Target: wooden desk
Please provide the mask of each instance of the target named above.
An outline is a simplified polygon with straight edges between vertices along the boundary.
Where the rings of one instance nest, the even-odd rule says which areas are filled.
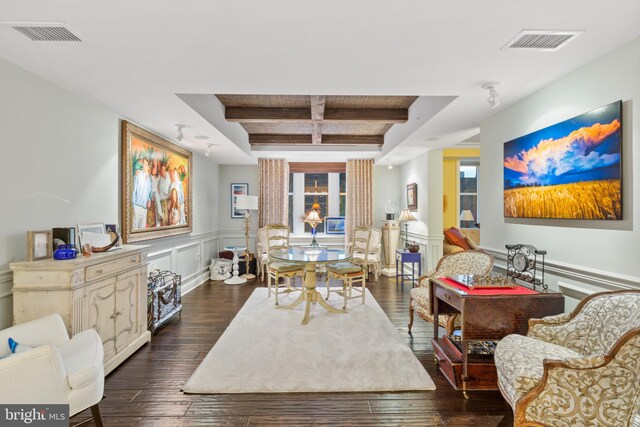
[[[475,342],[497,341],[510,334],[526,334],[529,318],[539,318],[564,312],[564,296],[560,293],[540,293],[522,286],[513,290],[492,289],[470,290],[448,279],[430,279],[430,295],[432,311],[435,319],[440,314],[462,313],[461,320],[462,326],[460,340],[457,346],[450,337],[439,338],[438,322],[434,322],[434,332],[433,347],[440,370],[455,389],[462,389],[466,398],[466,390],[497,389],[497,377],[492,354],[468,354],[469,345]]]

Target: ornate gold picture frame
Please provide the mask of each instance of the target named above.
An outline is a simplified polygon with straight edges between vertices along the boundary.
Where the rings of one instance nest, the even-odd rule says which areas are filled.
[[[122,125],[122,162],[121,166],[122,186],[121,204],[122,208],[122,226],[123,242],[128,243],[188,233],[192,233],[192,189],[193,185],[192,172],[192,153],[154,134],[123,120]]]

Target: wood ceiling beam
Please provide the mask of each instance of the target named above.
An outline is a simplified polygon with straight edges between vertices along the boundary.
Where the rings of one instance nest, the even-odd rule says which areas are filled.
[[[228,122],[233,122],[261,123],[291,121],[300,122],[311,122],[311,108],[273,108],[251,107],[225,107],[225,117]]]
[[[402,123],[406,122],[408,119],[408,109],[396,109],[370,108],[366,109],[358,108],[326,108],[324,112],[324,121],[346,121],[369,122]]]
[[[233,122],[260,123],[279,122],[285,122],[289,121],[310,123],[314,121],[312,117],[312,108],[272,108],[250,107],[229,107],[225,108],[226,121]],[[408,119],[408,109],[360,108],[324,108],[322,121],[329,121],[340,122],[344,121],[388,123],[405,123]]]
[[[325,96],[310,96],[311,110],[311,117],[313,121],[312,142],[314,144],[320,144],[322,141],[322,121],[324,117],[325,103]]]
[[[311,117],[313,121],[319,120],[323,120],[324,116],[326,97],[324,96],[311,96]]]
[[[249,134],[249,143],[252,145],[270,145],[274,146],[281,145],[312,145],[312,135],[275,134]],[[322,145],[371,145],[382,146],[384,142],[384,135],[322,135]]]

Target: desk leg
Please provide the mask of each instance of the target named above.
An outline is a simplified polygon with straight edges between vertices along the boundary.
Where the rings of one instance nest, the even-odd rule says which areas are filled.
[[[466,340],[462,340],[462,367],[463,371],[462,373],[463,391],[463,395],[465,399],[469,399],[469,397],[466,390],[469,377],[468,376],[468,343]]]
[[[434,340],[437,341],[439,336],[439,327],[438,323],[439,309],[439,305],[438,303],[439,299],[435,296],[435,292],[433,283],[429,280],[429,284],[432,301],[434,316]],[[434,360],[437,366],[438,362],[438,359],[436,355],[434,349]]]

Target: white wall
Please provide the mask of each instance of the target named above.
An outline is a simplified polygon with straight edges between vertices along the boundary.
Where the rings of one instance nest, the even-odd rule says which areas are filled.
[[[412,212],[418,221],[409,222],[408,233],[409,240],[414,240],[421,245],[421,251],[423,255],[423,272],[436,266],[437,261],[442,255],[442,235],[443,187],[442,150],[431,150],[406,163],[401,166],[400,190],[402,194],[400,209],[407,208],[406,191],[406,184],[417,183],[417,210]],[[404,235],[404,225],[401,225],[401,234]]]
[[[479,207],[482,220],[482,246],[494,251],[498,259],[503,258],[505,244],[528,243],[547,251],[547,277],[554,288],[559,280],[590,289],[601,286],[613,289],[619,287],[640,287],[640,227],[640,197],[634,197],[640,186],[640,38],[629,44],[560,79],[520,102],[496,114],[481,124],[481,179],[479,191]],[[505,219],[503,215],[503,143],[515,138],[621,99],[623,104],[623,221],[538,220],[530,219]]]
[[[33,75],[0,58],[0,133],[3,163],[0,175],[4,205],[0,223],[0,329],[12,324],[11,286],[13,277],[8,266],[10,262],[22,260],[26,258],[26,231],[50,229],[57,226],[74,226],[78,223],[89,222],[120,223],[120,117],[95,103],[77,96]],[[218,166],[194,153],[194,231],[192,236],[150,241],[150,262],[173,270],[183,275],[184,291],[194,286],[205,274],[203,261],[217,242],[217,218]]]

